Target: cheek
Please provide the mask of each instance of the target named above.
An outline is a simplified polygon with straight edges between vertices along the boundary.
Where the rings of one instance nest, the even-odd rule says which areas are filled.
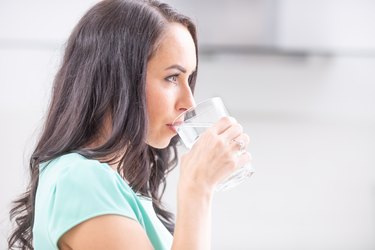
[[[157,119],[162,117],[167,111],[166,107],[169,99],[168,91],[159,86],[160,85],[153,81],[154,85],[146,85],[146,93],[147,113],[150,125],[152,125]]]
[[[165,120],[162,118],[165,118],[170,111],[170,106],[168,102],[168,98],[167,98],[164,96],[160,96],[160,98],[157,98],[153,100],[150,100],[147,105],[147,111],[149,122],[152,124],[158,121],[159,120]]]
[[[168,104],[174,99],[175,91],[167,86],[165,86],[165,83],[156,81],[154,82],[149,82],[151,83],[146,85],[146,97],[147,105],[150,111],[152,110],[156,110],[160,108],[167,108],[165,107],[170,105]]]

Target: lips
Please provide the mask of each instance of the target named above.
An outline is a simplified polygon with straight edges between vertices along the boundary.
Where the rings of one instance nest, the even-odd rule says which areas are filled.
[[[170,129],[174,132],[176,133],[177,132],[175,127],[171,124],[167,124],[165,125],[169,127],[169,129]]]
[[[167,124],[168,127],[176,133],[177,133],[177,129],[176,128],[184,122],[182,121],[177,121],[172,124]]]

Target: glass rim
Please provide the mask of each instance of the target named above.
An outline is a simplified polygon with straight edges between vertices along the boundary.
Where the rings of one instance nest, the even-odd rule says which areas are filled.
[[[172,123],[173,126],[179,118],[185,114],[190,112],[195,109],[199,106],[205,103],[211,102],[215,102],[219,101],[219,102],[223,103],[222,98],[217,96],[215,97],[208,98],[196,104],[184,111],[176,117]],[[178,121],[181,122],[185,122],[183,121]]]

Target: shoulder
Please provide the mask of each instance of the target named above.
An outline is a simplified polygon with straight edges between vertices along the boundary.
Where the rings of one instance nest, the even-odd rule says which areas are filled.
[[[86,189],[101,188],[105,187],[110,188],[121,186],[121,188],[130,189],[130,188],[118,174],[106,164],[93,159],[89,159],[77,153],[70,153],[56,158],[46,163],[41,163],[41,172],[40,176],[42,181],[53,182],[49,183],[56,186],[62,186],[81,187],[75,191],[82,191]]]
[[[128,202],[132,203],[136,196],[132,189],[128,185],[120,176],[120,175],[106,164],[93,159],[89,159],[76,153],[71,153],[60,157],[51,162],[51,165],[46,168],[46,172],[50,167],[50,170],[55,172],[54,176],[56,191],[67,196],[71,199],[75,198],[83,200],[91,200],[98,203],[107,203],[111,200],[116,199],[118,203],[125,199]]]
[[[58,157],[48,162],[41,164],[41,168],[42,172],[45,171],[49,171],[49,169],[53,169],[52,171],[58,172],[60,176],[63,176],[75,174],[92,174],[107,175],[112,176],[114,171],[106,164],[93,159],[89,159],[77,153],[70,153]]]
[[[92,218],[104,215],[115,215],[125,217],[139,222],[143,225],[142,215],[139,209],[139,203],[138,199],[133,191],[117,173],[107,165],[95,160],[88,159],[78,154],[73,153],[61,156],[41,166],[42,168],[41,177],[39,181],[37,194],[38,204],[43,206],[37,206],[46,213],[48,224],[48,230],[52,241],[56,243],[59,238],[66,232],[79,224]],[[39,215],[41,211],[36,211]]]

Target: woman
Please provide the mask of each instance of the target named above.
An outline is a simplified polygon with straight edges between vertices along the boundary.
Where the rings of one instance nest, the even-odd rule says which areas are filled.
[[[238,155],[239,146],[233,139],[240,140],[247,145],[250,139],[234,119],[224,118],[203,134],[191,150],[181,158],[177,213],[175,225],[171,214],[162,207],[161,200],[165,187],[165,176],[177,163],[176,145],[177,141],[176,132],[172,125],[173,119],[194,104],[193,93],[197,72],[197,43],[195,26],[188,18],[178,13],[167,5],[153,0],[114,0],[99,2],[85,14],[73,31],[67,43],[63,62],[55,78],[52,99],[43,131],[30,161],[31,181],[26,193],[16,203],[10,215],[18,224],[9,240],[9,248],[36,249],[210,249],[211,202],[215,185],[236,170],[236,165],[242,165],[250,159],[249,153]]]

